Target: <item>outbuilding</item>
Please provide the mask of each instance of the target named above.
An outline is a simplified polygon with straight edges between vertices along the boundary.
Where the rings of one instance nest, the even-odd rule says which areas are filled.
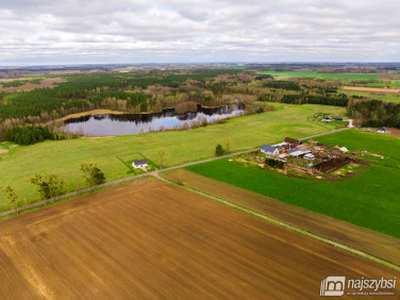
[[[294,157],[298,157],[311,152],[311,151],[308,150],[304,151],[303,151],[298,148],[294,148],[287,150],[287,153],[292,156]]]
[[[381,127],[377,129],[376,132],[381,133],[387,133],[388,131],[385,127]]]
[[[314,160],[315,159],[315,155],[311,153],[308,153],[304,155],[304,159],[310,160]]]
[[[289,148],[296,148],[297,146],[302,144],[302,141],[297,139],[286,137],[283,142],[290,145],[291,147]]]
[[[132,166],[135,168],[143,168],[147,166],[148,166],[147,160],[145,159],[141,159],[143,160],[139,160],[133,161]]]

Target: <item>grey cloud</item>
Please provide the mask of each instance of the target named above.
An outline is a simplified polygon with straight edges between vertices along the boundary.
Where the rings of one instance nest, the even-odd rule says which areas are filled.
[[[146,1],[117,0],[113,1],[81,1],[75,0],[53,1],[43,0],[37,1],[16,0],[12,1],[0,1],[0,64],[14,64],[29,57],[31,62],[61,61],[74,61],[74,56],[78,64],[86,55],[86,62],[116,62],[165,61],[299,61],[326,61],[369,60],[396,61],[400,51],[400,20],[397,16],[400,7],[400,3],[391,0],[375,1],[331,1],[311,0],[249,1],[207,0],[188,3],[182,0]]]

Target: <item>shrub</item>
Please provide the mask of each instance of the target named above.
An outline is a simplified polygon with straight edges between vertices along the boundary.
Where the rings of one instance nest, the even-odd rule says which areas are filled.
[[[221,146],[223,145],[218,144],[215,149],[215,152],[216,156],[221,156],[225,154],[225,151],[223,147]]]

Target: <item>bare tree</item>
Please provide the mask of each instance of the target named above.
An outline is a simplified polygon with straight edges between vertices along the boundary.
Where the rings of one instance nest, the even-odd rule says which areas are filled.
[[[166,158],[167,156],[167,152],[165,148],[160,148],[162,149],[159,149],[157,153],[159,160],[159,165],[160,169],[162,169]]]
[[[231,144],[232,144],[231,139],[232,138],[227,138],[224,140],[225,152],[225,153],[229,153]]]
[[[10,185],[7,185],[3,190],[3,192],[7,197],[9,200],[9,204],[11,204],[14,209],[16,214],[18,215],[18,213],[17,206],[18,208],[17,196],[13,188],[12,189]]]

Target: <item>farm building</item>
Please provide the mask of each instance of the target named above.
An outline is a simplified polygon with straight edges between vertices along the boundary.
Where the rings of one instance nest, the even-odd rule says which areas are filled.
[[[283,148],[289,144],[287,143],[284,142],[280,143],[272,145],[272,147],[279,148]]]
[[[388,131],[385,127],[381,127],[377,129],[376,132],[381,133],[387,133]]]
[[[302,144],[301,140],[291,138],[287,137],[284,139],[284,143],[291,145],[291,148],[296,148],[297,146]]]
[[[148,166],[147,160],[145,159],[141,159],[143,160],[139,160],[133,161],[132,166],[135,168],[143,168],[147,166]]]
[[[337,121],[343,121],[343,117],[335,116],[332,118]]]
[[[328,116],[326,116],[320,121],[328,122],[332,121],[332,118]]]
[[[297,148],[294,148],[287,150],[287,153],[292,156],[294,157],[298,157],[311,152],[312,151],[307,150],[303,151],[296,147]]]
[[[266,154],[268,156],[275,156],[279,154],[279,150],[275,147],[267,145],[264,144],[260,149],[261,152]]]
[[[310,160],[314,160],[315,159],[315,155],[311,154],[312,153],[308,153],[304,155],[304,159]]]

